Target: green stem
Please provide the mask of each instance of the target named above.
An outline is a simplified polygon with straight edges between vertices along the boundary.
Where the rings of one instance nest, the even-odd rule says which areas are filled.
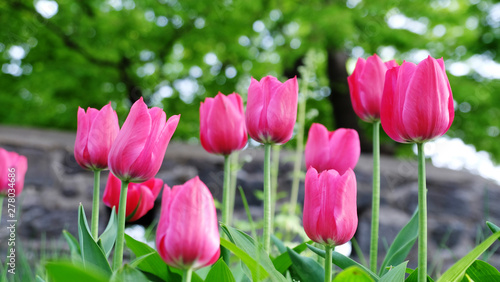
[[[191,282],[192,272],[192,268],[188,268],[190,269],[186,269],[183,271],[182,282]]]
[[[224,164],[224,171],[223,192],[223,204],[222,217],[222,221],[224,224],[229,226],[231,221],[230,216],[230,207],[231,201],[230,199],[231,193],[229,185],[230,185],[230,178],[231,174],[230,169],[230,159],[229,155],[224,156],[225,159]]]
[[[231,160],[231,166],[230,171],[231,169],[230,178],[230,208],[229,217],[232,222],[234,209],[236,191],[237,179],[237,174],[239,167],[239,151],[235,151],[237,152],[233,152],[230,156]]]
[[[278,176],[279,172],[280,152],[281,146],[279,145],[273,145],[272,148],[272,152],[271,175],[271,225],[274,228],[275,211],[277,199]]]
[[[418,282],[427,282],[427,214],[426,181],[425,166],[424,143],[417,143],[418,153],[418,209],[419,213],[418,250]]]
[[[94,170],[94,180],[93,201],[92,215],[91,226],[91,230],[92,236],[96,242],[98,239],[99,215],[100,193],[100,170],[96,170],[95,172]]]
[[[375,121],[373,124],[373,167],[372,200],[372,211],[371,232],[370,255],[370,270],[376,273],[377,271],[378,247],[379,227],[380,194],[380,144],[379,135],[380,121]]]
[[[3,206],[4,196],[2,195],[0,195],[0,222],[1,224],[2,214]]]
[[[126,204],[127,200],[128,182],[122,180],[122,185],[120,194],[120,198],[118,210],[118,228],[116,241],[115,250],[113,261],[113,269],[115,270],[119,269],[122,265],[123,260],[124,240],[125,221],[126,217]]]
[[[327,282],[331,282],[332,276],[332,252],[333,246],[325,245],[325,256],[324,265],[325,273],[325,277],[324,281]]]
[[[271,144],[269,143],[264,144],[265,149],[264,164],[264,216],[263,239],[263,243],[264,249],[268,254],[270,251],[270,238],[272,226],[271,225],[271,179],[270,174],[271,166],[270,168],[271,150]]]

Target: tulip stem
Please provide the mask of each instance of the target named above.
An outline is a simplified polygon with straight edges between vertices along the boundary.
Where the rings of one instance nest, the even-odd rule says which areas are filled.
[[[190,269],[186,269],[183,271],[182,282],[191,282],[192,272],[192,268],[188,268]]]
[[[375,121],[373,124],[373,172],[372,195],[372,211],[371,232],[370,255],[370,270],[376,273],[377,271],[378,247],[379,223],[380,197],[380,144],[379,135],[380,121]]]
[[[418,153],[418,202],[419,220],[418,243],[418,282],[427,282],[427,214],[426,179],[425,166],[424,143],[417,143]]]
[[[271,169],[270,165],[271,153],[271,149],[272,145],[269,143],[264,144],[265,149],[264,164],[264,215],[263,238],[263,242],[264,250],[268,253],[270,253],[270,238],[272,226],[271,225],[271,180],[270,173]]]
[[[327,282],[331,282],[332,270],[332,254],[333,246],[325,245],[325,258],[324,265],[325,273],[325,277],[324,281]]]
[[[237,180],[237,175],[239,167],[239,151],[234,151],[236,152],[231,153],[230,158],[231,160],[230,171],[230,208],[229,217],[232,221],[233,217],[235,201],[236,190]]]
[[[99,215],[100,193],[100,170],[95,170],[94,173],[94,180],[93,201],[92,215],[91,226],[91,230],[92,236],[96,242],[98,239]]]
[[[231,194],[230,187],[230,178],[231,174],[230,167],[230,156],[225,154],[224,159],[224,170],[223,191],[223,201],[222,220],[225,225],[229,226],[231,221],[230,216],[230,206],[231,202],[230,198]]]
[[[113,261],[113,269],[116,270],[120,268],[122,264],[123,260],[124,240],[125,223],[126,217],[126,211],[127,193],[129,181],[122,181],[122,185],[120,194],[120,198],[118,210],[118,228],[116,241],[115,250]]]
[[[273,229],[272,232],[274,232],[275,212],[277,198],[278,178],[279,170],[280,154],[281,146],[279,145],[273,145],[272,148],[271,174],[271,225]]]
[[[4,196],[2,195],[0,195],[0,222],[1,224],[2,214],[3,206]]]

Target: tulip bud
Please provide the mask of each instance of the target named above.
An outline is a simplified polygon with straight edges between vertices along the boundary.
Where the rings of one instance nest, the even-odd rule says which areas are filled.
[[[216,211],[212,195],[204,183],[197,176],[184,184],[175,186],[171,190],[166,187],[163,192],[162,203],[162,208],[156,236],[156,244],[158,252],[165,262],[171,266],[182,269],[196,269],[214,264],[218,259],[220,255],[220,241]]]
[[[350,129],[340,128],[330,133],[323,124],[314,123],[309,130],[308,139],[305,148],[305,157],[306,167],[308,168],[312,166],[319,172],[332,169],[338,171],[338,173],[343,174],[349,169],[354,169],[359,159],[360,153],[360,141],[357,131]]]
[[[168,144],[179,122],[180,115],[171,116],[166,122],[166,114],[162,109],[155,107],[148,109],[142,98],[142,97],[132,105],[130,112],[112,146],[109,155],[109,167],[112,173],[122,181],[133,182],[142,182],[152,178],[157,174],[163,161]]]
[[[380,119],[380,112],[381,102],[385,79],[385,72],[389,69],[398,65],[394,60],[385,63],[375,54],[372,56],[368,57],[366,61],[362,58],[358,58],[354,71],[348,78],[348,82],[349,86],[352,105],[355,112],[363,121],[372,122]]]
[[[207,152],[216,154],[229,155],[232,151],[240,150],[247,144],[247,134],[242,100],[238,94],[234,93],[227,96],[220,93],[214,98],[206,98],[204,103],[202,102],[200,106],[200,140],[203,147]]]
[[[86,112],[79,106],[77,121],[77,131],[74,150],[75,159],[79,165],[86,169],[95,170],[108,169],[108,157],[110,149],[119,131],[119,125],[116,113],[112,108],[110,102],[100,110],[92,108],[88,108]]]
[[[403,143],[409,143],[414,142],[418,143],[427,141],[443,135],[449,130],[454,118],[454,104],[450,85],[445,70],[443,59],[435,59],[430,56],[416,65],[410,62],[405,62],[399,67],[393,68],[387,72],[382,102],[381,115],[381,123],[384,130],[393,140]]]
[[[356,180],[354,172],[349,168],[343,175],[339,175],[337,171],[333,170],[327,170],[318,174],[315,168],[310,167],[306,173],[304,202],[303,221],[304,230],[310,239],[318,243],[331,246],[341,245],[349,241],[354,235],[356,231],[358,222],[356,200]]]
[[[0,147],[0,196],[5,195],[11,195],[13,192],[16,197],[22,192],[24,185],[24,180],[28,165],[26,157],[15,152],[10,152]]]
[[[128,188],[126,206],[126,215],[127,221],[135,221],[143,216],[154,207],[154,203],[160,192],[164,182],[160,179],[154,178],[142,183],[129,183]],[[117,213],[118,211],[122,182],[110,172],[104,193],[103,200],[104,204],[110,208],[115,207]]]
[[[251,138],[261,143],[283,144],[289,141],[292,136],[297,114],[298,92],[298,86],[296,77],[288,80],[282,84],[277,78],[270,76],[265,76],[260,82],[252,78],[248,91],[246,115],[246,123],[248,132]]]

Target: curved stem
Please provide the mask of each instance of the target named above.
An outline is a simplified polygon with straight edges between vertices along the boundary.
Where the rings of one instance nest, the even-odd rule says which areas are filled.
[[[271,166],[270,168],[271,147],[272,145],[268,143],[264,144],[265,149],[264,164],[264,216],[263,239],[263,243],[264,249],[268,254],[270,251],[270,238],[272,226],[271,225],[271,179],[270,174]]]
[[[94,179],[93,200],[92,214],[91,225],[91,230],[92,236],[96,242],[98,239],[99,215],[100,193],[100,170],[96,170],[95,172],[94,170]]]
[[[370,255],[370,270],[376,273],[377,271],[378,247],[379,223],[380,197],[380,146],[379,135],[380,121],[375,121],[373,124],[373,172],[372,195],[372,211],[371,232]]]
[[[230,186],[230,178],[231,174],[230,169],[230,159],[229,155],[224,156],[225,159],[224,164],[224,172],[223,193],[223,201],[222,220],[224,224],[229,226],[231,221],[230,216],[230,208],[231,200],[230,198],[231,194],[229,184]]]
[[[425,166],[424,143],[417,143],[418,153],[418,205],[419,215],[418,248],[418,282],[427,282],[427,214],[426,179]]]
[[[191,281],[192,273],[192,268],[188,268],[190,269],[186,269],[183,271],[182,282],[189,282]]]
[[[122,181],[122,185],[120,194],[120,198],[118,210],[118,228],[113,261],[113,269],[116,270],[120,268],[122,264],[123,260],[124,240],[125,221],[126,217],[126,204],[127,200],[128,182]]]
[[[332,252],[333,246],[330,246],[326,245],[325,248],[325,258],[324,265],[325,273],[325,277],[324,281],[327,282],[331,282],[332,270]]]

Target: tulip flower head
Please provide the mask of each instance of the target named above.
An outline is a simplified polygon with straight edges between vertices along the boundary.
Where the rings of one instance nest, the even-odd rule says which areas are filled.
[[[180,115],[175,115],[166,120],[166,114],[162,109],[155,107],[148,109],[142,98],[142,97],[132,105],[130,112],[112,146],[109,155],[109,167],[112,173],[122,181],[133,182],[143,182],[154,177],[160,169],[168,144],[179,122]]]
[[[248,91],[246,114],[246,123],[248,132],[251,138],[261,143],[283,144],[289,141],[292,136],[297,114],[298,92],[298,85],[296,77],[290,79],[283,83],[276,78],[271,76],[267,76],[258,81],[252,78]]]
[[[445,70],[443,59],[435,59],[430,56],[416,65],[410,62],[405,62],[399,67],[393,68],[387,72],[382,102],[381,115],[381,123],[384,130],[393,140],[403,143],[422,142],[428,141],[445,134],[452,124],[454,117],[454,104],[450,85]]]
[[[135,221],[143,216],[154,207],[154,203],[160,192],[164,182],[160,179],[154,178],[141,183],[128,183],[126,209],[126,217],[129,222]],[[116,207],[116,212],[118,212],[119,202],[122,184],[120,180],[111,173],[110,172],[104,193],[103,201],[109,208]]]
[[[354,235],[356,231],[358,222],[356,199],[356,180],[354,172],[349,168],[343,175],[339,175],[337,171],[333,170],[328,170],[318,173],[315,168],[311,167],[306,172],[303,220],[304,230],[310,239],[318,243],[330,246],[342,245],[350,240]]]
[[[385,63],[375,54],[366,59],[358,58],[354,71],[348,78],[351,99],[353,108],[356,114],[364,121],[369,122],[373,122],[380,119],[380,110],[386,71],[398,65],[394,60]]]
[[[86,169],[93,170],[102,170],[108,168],[108,157],[110,149],[119,131],[119,125],[117,115],[109,103],[100,110],[92,108],[88,108],[86,112],[83,108],[78,107],[77,126],[77,131],[74,150],[74,155],[76,160],[79,165]]]
[[[212,195],[204,183],[197,176],[184,184],[175,186],[171,190],[166,187],[163,192],[161,213],[156,236],[156,244],[158,252],[165,262],[171,266],[182,269],[196,269],[214,264],[218,259],[220,255],[220,241],[216,211]]]
[[[248,139],[247,134],[242,100],[238,94],[234,93],[226,96],[219,92],[215,98],[207,98],[200,104],[200,140],[203,147],[207,152],[216,154],[229,155],[232,151],[241,150],[246,144]]]
[[[343,174],[349,169],[354,169],[359,159],[360,153],[360,143],[359,136],[356,130],[350,129],[340,128],[330,133],[323,124],[314,123],[309,130],[308,139],[305,148],[305,160],[307,168],[313,167],[319,172],[326,170],[333,169],[337,171],[338,173]]]
[[[10,152],[0,147],[0,196],[4,196],[13,194],[17,196],[21,193],[24,187],[24,180],[28,165],[26,157],[15,152]]]

